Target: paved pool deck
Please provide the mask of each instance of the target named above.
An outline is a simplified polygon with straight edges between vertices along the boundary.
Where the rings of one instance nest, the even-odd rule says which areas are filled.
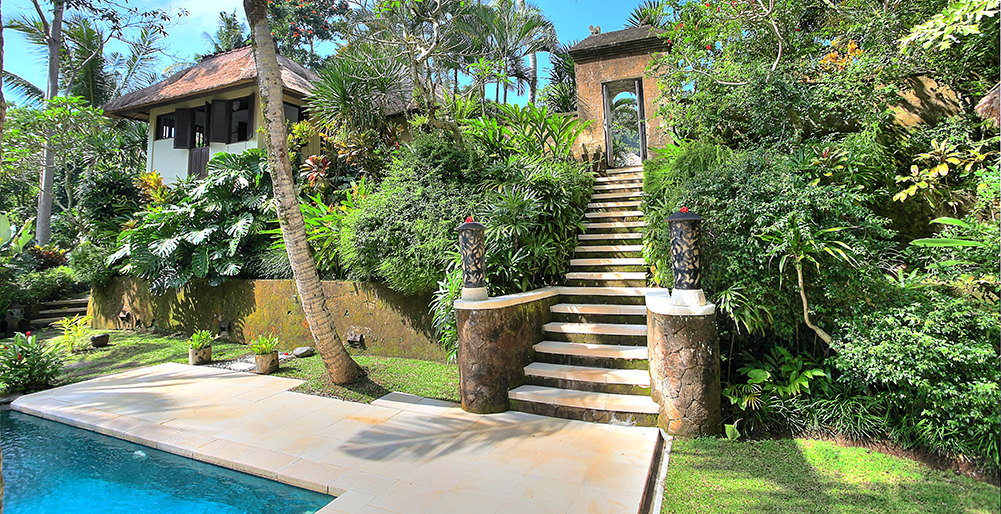
[[[551,418],[517,412],[483,415],[468,414],[453,404],[394,392],[370,405],[291,392],[302,381],[179,364],[162,364],[23,396],[12,403],[15,410],[177,454],[336,496],[320,513],[478,513],[628,513],[639,512],[658,443],[658,429],[615,426]]]

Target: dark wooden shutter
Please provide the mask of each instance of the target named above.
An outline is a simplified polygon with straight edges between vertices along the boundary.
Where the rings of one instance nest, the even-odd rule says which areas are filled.
[[[255,94],[252,94],[247,97],[248,101],[248,125],[247,140],[254,140],[256,136],[255,118],[255,114],[257,107]]]
[[[210,155],[210,148],[204,147],[191,149],[189,152],[188,171],[188,177],[195,177],[198,179],[203,179],[208,175],[206,170]]]
[[[174,149],[190,149],[193,143],[194,125],[193,113],[191,109],[175,109],[175,116]]]
[[[210,142],[223,143],[229,143],[231,110],[231,102],[224,100],[213,100],[211,104],[210,126],[208,132]]]

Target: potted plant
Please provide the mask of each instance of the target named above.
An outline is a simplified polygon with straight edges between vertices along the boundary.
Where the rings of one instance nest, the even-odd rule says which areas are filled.
[[[279,362],[278,355],[278,345],[279,341],[277,336],[272,336],[262,335],[251,343],[251,348],[255,355],[256,374],[270,374],[277,370]]]
[[[195,332],[189,340],[189,365],[198,365],[210,363],[212,359],[211,354],[212,349],[211,344],[213,338],[211,334],[208,330],[201,330]]]

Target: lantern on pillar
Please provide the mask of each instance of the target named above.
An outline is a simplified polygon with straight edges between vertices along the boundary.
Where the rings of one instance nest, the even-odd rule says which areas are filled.
[[[469,216],[465,222],[457,227],[462,265],[463,282],[462,287],[462,299],[468,301],[479,301],[487,299],[485,249],[485,225],[474,221]]]
[[[682,207],[679,212],[673,214],[668,218],[671,241],[670,245],[675,289],[688,290],[701,290],[701,265],[699,248],[702,217],[688,211],[687,207]]]

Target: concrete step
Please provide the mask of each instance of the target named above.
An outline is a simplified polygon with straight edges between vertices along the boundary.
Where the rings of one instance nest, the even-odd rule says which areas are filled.
[[[643,181],[643,173],[620,173],[606,177],[600,177],[594,180],[597,183],[612,183],[622,181],[632,181],[636,180]]]
[[[637,240],[642,239],[643,234],[639,232],[632,232],[630,233],[616,233],[582,234],[578,236],[578,241],[589,241],[612,240]]]
[[[30,323],[32,327],[45,327],[49,326],[53,323],[60,321],[71,316],[60,316],[56,317],[39,318],[32,319]]]
[[[525,385],[509,391],[509,399],[568,407],[617,412],[622,412],[657,415],[659,407],[649,396],[623,395],[570,390],[530,385]]]
[[[593,367],[543,363],[536,362],[524,367],[526,376],[541,377],[557,379],[605,384],[630,385],[649,387],[650,383],[649,370],[622,370]]]
[[[90,297],[85,298],[69,299],[46,302],[42,302],[38,304],[41,308],[48,308],[52,309],[57,308],[62,308],[77,307],[81,306],[85,307],[89,304]]]
[[[633,190],[637,189],[642,190],[643,185],[642,181],[637,181],[635,182],[612,183],[593,186],[593,191],[597,192],[625,190]]]
[[[625,201],[621,202],[605,202],[589,203],[586,207],[589,209],[620,208],[621,207],[638,207],[642,205],[642,201]]]
[[[643,166],[630,166],[632,167],[615,168],[607,169],[606,172],[609,176],[618,174],[633,173],[643,173]]]
[[[55,309],[41,310],[38,312],[38,316],[43,317],[53,317],[57,316],[70,317],[74,315],[86,315],[87,311],[87,307],[85,305],[80,307],[71,307],[59,309]]]
[[[572,272],[565,275],[568,280],[595,280],[599,281],[606,280],[646,280],[646,272]]]
[[[579,259],[570,259],[570,266],[644,266],[646,263],[643,258],[583,258]]]
[[[643,216],[643,211],[603,211],[601,212],[589,212],[585,213],[585,217],[590,219],[601,218],[616,218],[639,217]]]
[[[560,287],[560,294],[566,296],[619,296],[644,297],[646,292],[655,291],[666,291],[662,288],[652,288],[638,287],[634,288],[618,287]]]
[[[645,227],[646,223],[643,221],[629,221],[627,222],[585,222],[583,225],[585,230],[592,229],[632,229]]]
[[[550,307],[551,312],[556,313],[579,314],[608,315],[646,315],[646,305],[627,305],[605,304],[557,304]]]
[[[637,199],[642,198],[644,193],[640,191],[636,192],[623,192],[601,193],[592,194],[592,200],[604,200],[627,199]]]
[[[550,332],[566,334],[612,335],[617,336],[647,336],[647,324],[598,324],[578,323],[550,322],[543,325],[544,332]]]
[[[644,249],[642,245],[595,245],[593,246],[579,246],[575,248],[575,252],[640,252]]]
[[[543,341],[533,346],[534,350],[540,353],[584,357],[609,359],[648,360],[648,350],[646,346],[612,345],[589,343],[579,343],[556,341]]]

